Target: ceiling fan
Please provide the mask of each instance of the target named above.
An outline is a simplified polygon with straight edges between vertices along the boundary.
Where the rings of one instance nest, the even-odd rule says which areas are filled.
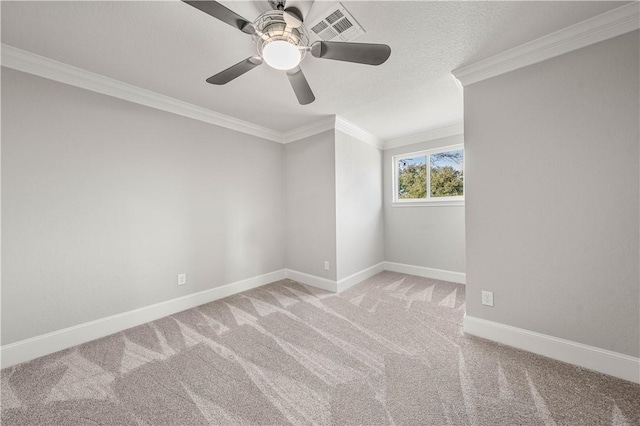
[[[182,1],[204,12],[253,37],[257,47],[257,55],[253,55],[234,65],[210,77],[206,81],[211,84],[222,85],[227,83],[265,62],[274,69],[285,71],[291,85],[300,104],[305,105],[314,101],[315,97],[299,65],[308,51],[316,58],[329,59],[371,65],[380,65],[389,58],[391,51],[390,46],[383,44],[317,41],[309,45],[308,31],[303,23],[302,13],[295,7],[285,7],[285,0],[270,0],[273,10],[263,13],[252,23],[237,14],[216,1]]]

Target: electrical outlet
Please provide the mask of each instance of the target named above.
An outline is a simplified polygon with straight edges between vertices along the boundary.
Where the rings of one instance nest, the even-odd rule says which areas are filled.
[[[493,292],[487,291],[482,291],[482,304],[488,306],[494,306],[494,299]]]
[[[324,261],[324,270],[328,271],[330,268],[330,266],[329,261]]]
[[[186,273],[181,273],[183,274],[178,274],[178,286],[186,284]]]

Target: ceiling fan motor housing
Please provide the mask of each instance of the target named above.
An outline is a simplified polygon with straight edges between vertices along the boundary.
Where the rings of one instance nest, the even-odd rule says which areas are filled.
[[[270,43],[277,41],[285,41],[299,48],[302,60],[304,57],[309,41],[308,31],[303,24],[296,28],[287,25],[283,16],[283,11],[279,10],[273,10],[264,13],[257,18],[253,24],[257,32],[253,36],[255,40],[258,52],[262,57],[264,48]]]
[[[256,45],[259,56],[254,55],[210,77],[206,81],[211,84],[220,85],[225,84],[255,68],[264,62],[275,70],[284,71],[300,104],[305,105],[314,101],[315,97],[299,65],[308,50],[317,58],[373,65],[380,65],[389,58],[391,50],[388,45],[381,44],[323,41],[317,41],[309,46],[309,33],[303,23],[303,15],[296,6],[285,7],[285,0],[269,0],[276,10],[263,13],[252,23],[216,1],[199,1],[183,0],[184,2],[245,33],[251,34]],[[337,22],[349,21],[339,9],[324,19],[333,24],[335,20],[333,15],[339,12],[344,19]],[[318,35],[317,25],[313,29]]]

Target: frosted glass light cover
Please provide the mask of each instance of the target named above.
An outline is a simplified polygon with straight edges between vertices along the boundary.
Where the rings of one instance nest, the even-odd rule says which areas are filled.
[[[262,56],[265,62],[274,69],[283,70],[288,70],[297,66],[301,60],[301,53],[297,47],[287,41],[281,40],[276,40],[267,44],[262,51]]]

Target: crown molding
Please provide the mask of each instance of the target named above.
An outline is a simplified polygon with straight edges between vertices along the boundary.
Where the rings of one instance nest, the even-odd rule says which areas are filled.
[[[277,131],[229,116],[157,93],[60,62],[20,49],[1,43],[1,65],[13,69],[95,92],[165,111],[230,129],[247,134],[278,142],[282,142],[282,133]]]
[[[280,142],[284,144],[293,142],[330,130],[334,129],[337,117],[332,115],[312,123],[288,131],[281,134]]]
[[[359,140],[375,147],[379,149],[383,149],[384,141],[372,134],[358,127],[344,119],[342,117],[336,116],[335,123],[335,129],[353,137]]]
[[[385,141],[384,146],[385,150],[413,144],[447,137],[460,135],[464,134],[464,128],[463,123],[458,123],[444,127],[429,130]]]
[[[5,67],[84,89],[190,118],[283,144],[289,143],[333,129],[341,131],[381,150],[385,144],[383,140],[340,117],[333,115],[286,132],[282,132],[232,117],[142,88],[70,65],[5,44],[1,44],[1,65]]]
[[[283,133],[281,142],[285,144],[297,141],[307,137],[315,135],[326,131],[333,130],[340,131],[357,139],[363,142],[371,145],[379,149],[382,149],[384,141],[341,117],[334,115],[284,133]]]
[[[331,115],[315,122],[286,132],[282,132],[229,116],[117,80],[73,66],[5,44],[1,44],[1,66],[13,69],[66,84],[139,104],[212,124],[254,136],[285,144],[330,130],[337,129],[375,146],[381,149],[382,141],[378,138],[341,118]]]
[[[465,86],[558,56],[562,54],[636,30],[640,28],[640,3],[634,2],[604,13],[521,45],[473,64],[453,70],[452,74]]]
[[[387,148],[383,140],[340,117],[333,115],[286,132],[282,132],[232,117],[142,88],[70,65],[5,44],[1,44],[1,65],[5,67],[84,89],[190,118],[283,144],[292,142],[330,130],[335,129],[354,137],[379,149]]]

